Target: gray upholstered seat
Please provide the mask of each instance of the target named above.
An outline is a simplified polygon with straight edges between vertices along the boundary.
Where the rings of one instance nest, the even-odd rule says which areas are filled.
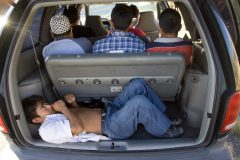
[[[70,92],[74,93],[78,98],[91,97],[99,98],[100,97],[114,97],[130,79],[138,77],[144,78],[163,100],[174,100],[179,88],[179,86],[186,68],[184,55],[177,53],[145,53],[139,54],[114,54],[92,55],[89,54],[85,55],[53,55],[46,58],[45,63],[50,77],[58,93],[62,96],[67,93]]]
[[[106,36],[108,34],[108,30],[104,27],[102,20],[101,22],[101,17],[99,16],[88,16],[87,15],[86,20],[85,26],[90,27],[91,27],[94,32],[95,32],[96,36]]]
[[[160,31],[158,20],[154,17],[154,13],[151,11],[148,11],[144,12],[140,12],[140,15],[138,25],[137,23],[136,28],[141,28],[147,35],[148,36],[149,36],[152,41],[159,37],[159,29]]]

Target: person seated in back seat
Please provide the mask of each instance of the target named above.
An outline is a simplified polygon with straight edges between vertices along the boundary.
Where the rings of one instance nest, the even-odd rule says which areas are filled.
[[[132,12],[133,16],[132,22],[129,28],[128,27],[128,32],[132,32],[133,33],[137,36],[142,40],[145,42],[150,42],[150,39],[142,29],[134,27],[138,24],[136,23],[138,23],[139,11],[137,7],[137,6],[132,4],[132,5],[129,6]]]
[[[186,62],[186,64],[189,64],[191,59],[192,53],[192,42],[190,41],[183,40],[182,38],[178,37],[178,33],[181,29],[181,18],[180,13],[173,9],[166,9],[161,13],[159,17],[159,21],[160,31],[161,37],[160,37],[156,39],[152,42],[146,44],[146,51],[149,52],[181,52],[185,54]]]
[[[84,26],[78,25],[77,22],[80,18],[78,10],[75,6],[68,6],[70,7],[65,7],[64,12],[63,10],[63,15],[65,15],[69,20],[71,24],[72,28],[73,36],[74,38],[85,37],[92,37],[96,36],[96,34],[92,29],[92,28]]]
[[[135,28],[136,24],[137,26],[138,21],[139,11],[137,7],[135,6],[137,5],[131,5],[129,6],[132,12],[132,16],[133,16],[132,22],[128,30],[128,31],[133,33],[137,36],[141,37],[142,36],[146,36],[146,34],[143,30],[139,28]]]
[[[73,38],[72,34],[72,30],[71,25],[69,20],[66,16],[62,15],[56,15],[51,18],[50,23],[51,32],[54,39],[55,40],[43,48],[43,57],[45,58],[50,55],[57,54],[78,54],[91,53],[92,51],[92,45],[90,41],[88,39],[84,38]]]
[[[114,29],[106,38],[96,41],[93,47],[93,53],[140,53],[145,51],[145,43],[132,33],[127,31],[132,21],[132,13],[129,7],[125,4],[116,4],[112,11],[111,16],[111,20]]]
[[[74,107],[68,108],[64,101],[60,100],[57,101],[52,104],[45,103],[41,97],[37,96],[33,96],[23,100],[23,105],[26,118],[30,123],[40,123],[39,133],[42,139],[48,142],[53,143],[80,142],[105,140],[109,139],[125,139],[129,137],[137,130],[137,126],[139,123],[143,124],[146,130],[153,135],[162,138],[175,138],[181,136],[183,133],[183,128],[179,126],[181,122],[181,119],[177,119],[172,121],[164,114],[166,107],[152,89],[145,83],[143,79],[137,78],[139,79],[133,79],[124,87],[122,92],[117,95],[113,101],[107,105],[106,111],[99,109],[83,108],[77,104],[73,95],[69,95],[65,96],[65,101]]]

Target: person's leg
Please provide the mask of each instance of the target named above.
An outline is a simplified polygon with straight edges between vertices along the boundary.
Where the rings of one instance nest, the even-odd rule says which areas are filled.
[[[155,136],[159,136],[163,135],[167,131],[171,124],[171,122],[166,115],[165,115],[150,102],[149,99],[142,95],[139,95],[132,97],[121,109],[106,117],[105,122],[105,134],[107,134],[109,138],[114,139],[125,139],[132,135],[136,130],[139,123],[142,123],[145,127],[146,130],[150,133]]]
[[[140,78],[136,78],[134,79],[133,79],[124,87],[122,92],[119,94],[117,96],[113,101],[112,104],[119,109],[123,106],[124,106],[127,101],[133,97],[137,95],[143,95],[148,98],[150,102],[156,106],[161,112],[164,112],[166,109],[166,107],[160,99],[152,89],[145,83],[144,79]]]

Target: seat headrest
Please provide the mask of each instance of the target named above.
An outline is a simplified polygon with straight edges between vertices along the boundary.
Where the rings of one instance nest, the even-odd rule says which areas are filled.
[[[151,40],[153,40],[159,37],[159,31],[160,29],[158,20],[154,17],[154,13],[151,11],[147,11],[145,12],[140,12],[140,16],[138,24],[137,23],[136,28],[140,28],[149,36]]]
[[[85,24],[87,27],[91,27],[94,31],[96,34],[96,36],[104,36],[108,34],[108,31],[104,26],[100,16],[88,16],[86,18],[86,22]]]
[[[147,32],[158,31],[159,31],[159,24],[158,20],[154,17],[154,13],[151,11],[148,11],[144,12],[140,12],[140,16],[139,21],[136,27],[140,28]]]

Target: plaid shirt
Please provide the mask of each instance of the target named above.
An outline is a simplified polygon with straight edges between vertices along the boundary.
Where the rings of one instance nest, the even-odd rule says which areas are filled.
[[[132,53],[130,52],[135,53],[144,52],[145,50],[145,43],[134,35],[133,33],[128,32],[116,31],[112,31],[109,36],[103,39],[96,41],[93,47],[93,53]]]

